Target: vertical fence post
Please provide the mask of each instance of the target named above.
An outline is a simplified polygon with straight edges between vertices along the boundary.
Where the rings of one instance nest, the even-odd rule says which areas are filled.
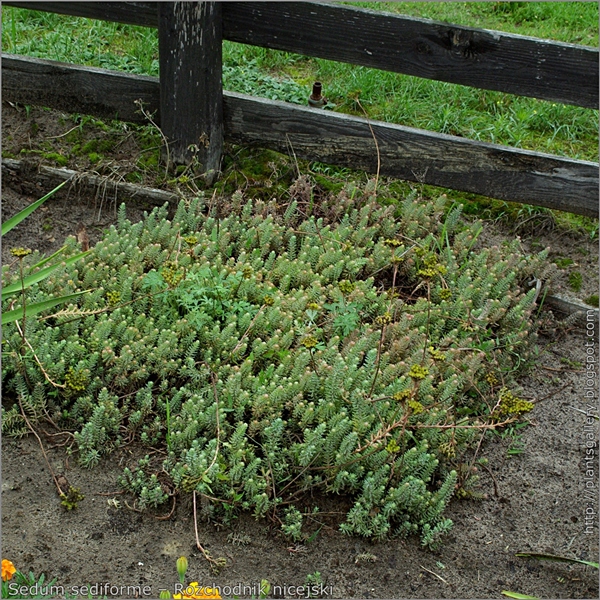
[[[161,128],[168,142],[168,147],[163,149],[163,158],[169,162],[170,166],[189,165],[196,159],[198,166],[197,170],[204,174],[209,186],[218,178],[223,147],[222,72],[222,23],[220,2],[175,1],[158,3],[159,33],[160,98]]]

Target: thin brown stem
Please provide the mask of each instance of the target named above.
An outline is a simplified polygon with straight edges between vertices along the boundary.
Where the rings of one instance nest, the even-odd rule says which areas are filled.
[[[508,425],[517,421],[517,417],[512,417],[503,421],[495,423],[487,423],[475,425],[459,425],[455,424],[449,425],[428,425],[420,423],[413,425],[407,425],[407,429],[420,429],[424,428],[445,430],[450,429],[477,429],[481,430],[494,429]]]
[[[494,493],[497,498],[500,498],[500,496],[497,482],[495,477],[490,469],[487,465],[482,464],[478,465],[481,466],[490,476],[492,480],[494,488]]]
[[[20,396],[19,395],[18,400],[21,414],[31,432],[33,433],[37,440],[46,463],[58,492],[59,496],[63,495],[66,490],[62,490],[58,482],[58,480],[51,466],[48,458],[43,446],[41,439],[28,419],[22,404]]]
[[[426,328],[425,343],[423,348],[423,352],[422,363],[425,361],[428,342],[429,340],[430,323],[431,319],[431,301],[430,294],[431,288],[429,279],[427,282],[427,297],[428,301],[427,308],[427,321]]]
[[[228,359],[231,359],[233,355],[241,346],[245,338],[248,334],[254,323],[266,305],[262,305],[259,309],[257,313],[252,320],[244,333],[237,344],[231,352]]]
[[[204,549],[200,542],[199,537],[197,521],[196,491],[194,489],[193,494],[193,505],[194,523],[196,543],[197,547],[203,555],[206,560],[210,563],[213,569],[217,569],[224,566],[223,561],[225,559],[214,559],[206,549]]]
[[[53,381],[48,374],[44,368],[41,362],[38,358],[33,348],[29,342],[26,338],[24,332],[17,321],[14,322],[21,335],[24,342],[29,348],[34,358],[41,370],[45,378],[49,383],[55,387],[64,389],[67,386],[64,384],[59,384]]]
[[[376,365],[376,369],[374,374],[369,392],[369,398],[372,396],[376,382],[379,373],[381,358],[381,353],[385,331],[385,326],[386,328],[385,322],[382,326],[380,337],[377,350]]]
[[[133,102],[138,106],[141,113],[151,124],[158,132],[162,139],[167,155],[167,162],[165,172],[165,178],[168,178],[169,170],[171,164],[170,151],[169,143],[165,135],[162,130],[155,122],[149,114],[144,108],[142,100],[139,99]]]
[[[381,156],[379,147],[378,142],[371,124],[368,114],[362,105],[357,96],[356,102],[364,114],[369,128],[374,141],[376,150],[377,158],[377,169],[376,174],[374,194],[376,194],[380,174],[381,162]]]
[[[159,517],[155,517],[156,520],[168,520],[173,514],[175,510],[176,504],[176,496],[175,494],[171,497],[173,498],[173,502],[172,507],[170,511],[167,515]]]

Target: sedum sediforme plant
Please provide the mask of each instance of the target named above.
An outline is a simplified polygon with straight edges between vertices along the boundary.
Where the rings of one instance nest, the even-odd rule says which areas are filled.
[[[6,434],[22,432],[19,402],[33,422],[47,412],[64,427],[73,429],[81,463],[92,466],[126,439],[167,448],[161,465],[146,459],[122,477],[123,486],[140,496],[143,506],[156,506],[176,490],[204,495],[216,512],[231,518],[238,510],[278,514],[286,534],[301,538],[303,495],[310,491],[351,496],[353,504],[340,528],[346,533],[378,538],[418,533],[424,545],[433,546],[451,526],[443,511],[456,489],[459,459],[486,428],[501,427],[532,407],[516,402],[501,404],[532,339],[531,311],[535,292],[524,284],[543,268],[544,255],[523,257],[515,245],[474,250],[480,225],[464,226],[455,208],[444,217],[444,198],[428,205],[411,198],[383,207],[376,202],[372,183],[362,190],[352,186],[320,204],[317,214],[307,218],[305,198],[292,193],[286,205],[246,200],[239,191],[218,211],[208,209],[202,197],[181,204],[170,221],[165,208],[151,212],[142,223],[130,224],[121,206],[118,223],[79,265],[69,265],[28,292],[40,298],[66,291],[93,290],[62,311],[28,324],[27,337],[40,362],[23,352],[19,331],[5,327],[3,383],[9,403],[2,424]]]

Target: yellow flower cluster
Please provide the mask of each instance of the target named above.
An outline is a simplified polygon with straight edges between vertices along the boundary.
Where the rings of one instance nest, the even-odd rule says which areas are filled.
[[[302,344],[305,348],[310,349],[316,347],[318,343],[317,339],[312,336],[307,336],[302,342]]]
[[[419,365],[413,365],[409,371],[408,375],[412,378],[417,380],[421,380],[425,378],[429,373],[428,369]]]
[[[183,277],[183,273],[179,271],[177,265],[173,263],[166,263],[161,272],[162,276],[165,281],[169,286],[174,287],[180,282]]]
[[[88,376],[84,371],[80,370],[70,367],[68,371],[65,376],[65,385],[67,390],[74,392],[80,392],[85,390],[87,386],[88,382]]]
[[[408,390],[404,390],[396,393],[393,395],[393,399],[397,401],[402,401],[407,399],[411,397],[412,393],[412,391]]]
[[[437,350],[432,346],[431,345],[428,349],[429,354],[431,355],[434,360],[445,360],[446,356],[445,354],[438,350]]]
[[[531,411],[535,405],[531,402],[523,399],[516,396],[506,388],[501,388],[499,395],[500,400],[499,409],[499,413],[502,415],[517,415]]]
[[[385,239],[384,242],[385,244],[390,246],[393,247],[397,247],[403,244],[402,243],[400,240],[394,239]]]
[[[484,378],[487,383],[492,386],[496,385],[498,384],[498,380],[496,376],[492,373],[487,373]]]
[[[121,300],[121,296],[120,292],[116,291],[108,291],[106,294],[106,298],[109,306],[113,306],[117,305],[120,301]]]
[[[422,413],[424,409],[423,405],[418,401],[414,399],[410,399],[407,403],[411,410],[412,410],[412,414],[415,415]]]
[[[198,242],[198,237],[193,235],[191,235],[183,238],[184,242],[190,246],[193,246],[197,244]]]
[[[456,448],[455,444],[450,441],[442,442],[438,447],[439,452],[448,458],[456,458]]]
[[[391,439],[388,443],[385,449],[388,453],[392,454],[398,452],[400,449],[400,447],[396,440]]]
[[[392,322],[392,318],[391,313],[387,312],[382,315],[378,316],[375,320],[375,324],[379,326],[382,326],[388,324]]]
[[[28,255],[32,253],[32,250],[27,248],[18,247],[16,248],[12,248],[11,247],[10,252],[13,256],[21,258]]]
[[[343,280],[339,282],[338,286],[341,292],[345,294],[350,294],[355,288],[355,284],[347,280]]]
[[[423,265],[417,272],[418,275],[429,278],[439,274],[444,275],[447,271],[445,266],[439,264],[436,255],[431,254],[423,259]]]

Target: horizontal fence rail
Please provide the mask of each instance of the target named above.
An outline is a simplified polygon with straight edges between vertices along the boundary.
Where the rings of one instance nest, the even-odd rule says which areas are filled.
[[[377,139],[383,175],[471,192],[501,199],[539,205],[594,217],[598,217],[598,164],[574,160],[396,125],[372,121],[362,118],[225,92],[223,102],[225,140],[230,142],[265,147],[313,160],[375,172],[377,165],[377,151],[373,137]],[[77,66],[40,59],[4,55],[2,59],[2,84],[4,97],[13,101],[44,105],[61,110],[91,114],[103,118],[115,118],[135,122],[147,122],[134,101],[141,99],[147,111],[160,113],[160,84],[157,78],[127,74],[96,68]]]
[[[431,79],[597,109],[599,102],[599,49],[411,17],[381,13],[365,9],[314,2],[222,2],[223,39]],[[4,2],[5,5],[152,27],[158,27],[158,13],[156,3],[140,2]]]

